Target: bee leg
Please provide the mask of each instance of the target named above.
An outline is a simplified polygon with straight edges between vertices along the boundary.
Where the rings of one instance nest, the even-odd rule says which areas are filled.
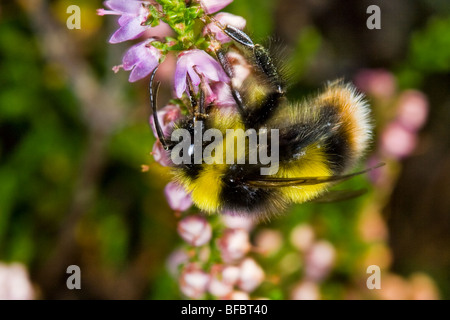
[[[284,82],[279,74],[277,69],[270,56],[269,51],[259,44],[254,44],[250,37],[242,31],[230,25],[223,26],[219,25],[223,32],[229,36],[234,41],[251,51],[256,65],[265,77],[269,87],[269,89],[258,108],[247,108],[244,104],[240,93],[236,90],[232,90],[233,96],[248,125],[252,125],[254,127],[258,127],[264,124],[272,115],[274,111],[278,106],[282,98],[285,94],[285,87]],[[231,78],[233,77],[232,69],[226,59],[225,54],[219,50],[218,53],[218,58],[224,69]]]
[[[216,55],[222,67],[229,78],[231,79],[234,77],[234,73],[232,68],[229,63],[226,57],[226,53],[223,49],[219,49],[216,53]],[[232,81],[230,84],[231,88],[231,92],[241,114],[244,112],[245,108],[243,100],[241,95],[238,90],[234,87]]]
[[[187,84],[189,92],[191,108],[191,111],[195,120],[203,119],[207,117],[207,115],[205,112],[205,94],[204,89],[202,85],[200,85],[200,90],[199,99],[198,101],[194,92],[194,88],[191,80],[188,76],[187,79]],[[204,81],[202,78],[202,83],[203,85]]]
[[[193,115],[196,111],[197,113],[197,101],[196,97],[194,93],[192,82],[190,78],[191,77],[186,77],[186,81],[188,90],[189,92],[189,96],[191,112]]]
[[[241,30],[229,25],[223,26],[223,32],[227,34],[231,39],[249,49],[253,51],[253,54],[256,64],[267,77],[269,81],[274,87],[275,91],[281,94],[285,93],[284,89],[284,85],[282,80],[278,73],[277,69],[273,63],[269,53],[267,49],[262,46],[258,44],[254,44],[250,37]]]
[[[172,144],[167,142],[165,138],[159,122],[159,120],[157,116],[157,101],[156,101],[160,85],[160,82],[157,82],[155,88],[153,85],[154,78],[158,67],[156,67],[153,71],[151,75],[149,86],[150,103],[152,108],[153,118],[156,131],[159,139],[163,147],[166,151],[171,149],[173,146]]]

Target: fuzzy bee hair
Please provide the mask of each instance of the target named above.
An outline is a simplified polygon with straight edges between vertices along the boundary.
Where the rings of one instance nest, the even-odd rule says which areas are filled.
[[[330,83],[318,94],[301,102],[291,102],[285,96],[286,81],[276,67],[271,56],[265,48],[253,42],[245,33],[231,26],[226,26],[222,29],[234,42],[233,48],[227,50],[221,49],[216,52],[219,61],[230,79],[231,92],[236,103],[234,108],[221,108],[212,104],[205,106],[201,90],[199,102],[192,96],[193,110],[202,110],[200,114],[189,114],[177,122],[174,129],[185,128],[193,135],[195,122],[201,119],[203,123],[203,131],[213,128],[219,129],[225,135],[226,129],[255,129],[278,130],[280,138],[276,141],[279,152],[279,170],[270,175],[261,175],[262,164],[236,163],[208,164],[204,161],[200,164],[181,164],[173,167],[174,178],[192,195],[193,201],[199,209],[209,213],[217,212],[222,213],[243,214],[259,219],[266,219],[284,212],[291,203],[302,203],[320,197],[335,183],[349,178],[357,174],[348,173],[362,157],[371,138],[371,128],[369,107],[364,98],[351,84],[347,84],[340,80]],[[243,63],[250,66],[251,72],[244,80],[238,72]],[[159,138],[170,154],[173,148],[168,139],[159,132]],[[245,158],[258,150],[246,150]],[[274,142],[268,138],[268,150]],[[152,98],[154,116],[157,108]],[[155,125],[159,126],[155,116]]]

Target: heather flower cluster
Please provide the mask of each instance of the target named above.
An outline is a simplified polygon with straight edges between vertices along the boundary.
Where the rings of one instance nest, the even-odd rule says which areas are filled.
[[[228,215],[223,216],[216,221],[211,221],[200,215],[187,215],[178,222],[178,233],[185,243],[183,247],[176,250],[168,257],[168,268],[172,275],[178,278],[180,289],[183,295],[189,298],[198,299],[209,297],[217,299],[248,300],[254,292],[265,281],[265,273],[262,268],[251,255],[254,248],[250,241],[250,234],[255,224],[249,219],[244,217]],[[213,235],[213,224],[217,230],[217,235]]]
[[[111,0],[103,2],[107,9],[98,9],[98,15],[118,15],[118,28],[108,41],[113,44],[134,40],[136,41],[123,55],[122,63],[113,67],[114,72],[118,72],[122,69],[130,72],[128,81],[133,82],[146,78],[170,55],[176,55],[176,64],[173,77],[173,88],[174,98],[172,102],[159,110],[157,116],[163,135],[167,136],[176,122],[186,110],[185,102],[191,93],[197,95],[200,89],[205,93],[206,103],[213,103],[218,107],[231,107],[235,105],[229,85],[230,80],[216,58],[215,50],[232,40],[221,31],[220,25],[231,25],[240,29],[245,28],[246,22],[244,18],[225,12],[216,13],[233,1],[231,0],[159,0],[149,1],[127,0]],[[185,243],[185,247],[173,253],[169,260],[169,268],[178,279],[181,291],[187,297],[195,299],[201,298],[208,294],[219,299],[249,299],[249,295],[261,284],[265,277],[264,272],[255,260],[249,256],[252,247],[249,233],[253,225],[249,220],[239,217],[227,217],[228,221],[218,221],[213,233],[212,222],[200,214],[188,214],[192,203],[191,196],[179,185],[171,181],[163,190],[169,206],[179,219],[177,227],[178,233]],[[156,138],[152,151],[153,159],[163,166],[173,166],[172,161],[158,138],[153,117],[150,117],[150,125]],[[242,81],[249,74],[245,64],[237,72],[236,81]],[[244,61],[241,56],[230,57],[235,60]],[[193,26],[200,23],[204,26],[199,30]],[[160,26],[164,26],[162,35]]]
[[[166,136],[176,120],[180,118],[185,107],[182,98],[190,95],[189,86],[193,87],[193,94],[197,94],[200,87],[206,95],[206,103],[214,102],[216,106],[222,106],[226,107],[234,105],[229,85],[230,80],[215,57],[215,50],[223,44],[231,41],[222,31],[218,25],[231,25],[241,29],[247,24],[244,18],[225,12],[217,12],[230,4],[233,0],[159,0],[151,1],[129,0],[109,0],[104,2],[106,9],[98,9],[97,14],[118,16],[118,21],[119,28],[110,37],[109,42],[113,44],[129,41],[137,41],[123,55],[122,63],[113,67],[115,73],[122,69],[130,72],[129,81],[134,82],[148,77],[167,57],[176,56],[176,65],[173,76],[175,104],[171,104],[158,111],[158,119]],[[171,160],[158,139],[152,148],[152,155],[157,162],[164,166],[172,166]],[[247,76],[245,68],[241,68],[241,72],[240,80]],[[197,23],[201,23],[204,27],[199,31],[194,27]],[[157,136],[152,117],[150,121],[155,137]]]
[[[360,71],[355,78],[356,85],[370,97],[374,105],[374,109],[380,110],[383,112],[380,116],[385,124],[378,134],[378,149],[369,160],[369,166],[372,166],[381,161],[393,163],[400,161],[412,155],[418,147],[418,136],[420,131],[425,124],[428,116],[429,107],[428,100],[424,93],[417,90],[411,89],[400,91],[397,87],[395,76],[387,70],[381,69],[366,69]],[[390,165],[370,173],[370,175],[374,183],[387,186],[393,183],[393,179],[388,177],[387,171]]]

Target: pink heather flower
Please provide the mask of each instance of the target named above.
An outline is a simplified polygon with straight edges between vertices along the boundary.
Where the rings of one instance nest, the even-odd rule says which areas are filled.
[[[238,281],[240,273],[240,268],[236,266],[228,265],[222,268],[222,277],[223,281],[229,283],[233,285]]]
[[[29,300],[34,299],[35,294],[26,269],[22,264],[15,263],[10,265],[0,263],[0,300]]]
[[[301,224],[294,227],[295,228],[291,231],[290,238],[291,244],[296,248],[301,251],[305,251],[309,249],[313,243],[315,236],[314,231],[311,226],[310,226],[306,224]]]
[[[175,71],[174,84],[177,98],[181,98],[182,94],[187,91],[187,77],[189,76],[194,87],[194,89],[198,91],[198,87],[202,81],[204,85],[208,87],[208,83],[204,82],[208,80],[215,81],[229,82],[229,79],[218,62],[204,51],[197,49],[185,51],[179,55]],[[209,87],[208,91],[212,90]]]
[[[179,221],[178,226],[178,232],[181,237],[188,243],[193,246],[201,246],[207,243],[211,240],[212,234],[212,228],[206,219],[200,216],[189,216]]]
[[[219,107],[235,107],[236,103],[232,95],[230,86],[223,82],[215,82],[210,84],[211,91],[207,93],[206,104],[210,104],[211,102],[214,106]]]
[[[207,14],[211,14],[216,12],[222,9],[231,3],[234,0],[200,0],[200,2],[202,6]]]
[[[104,3],[110,10],[98,9],[97,14],[102,16],[105,15],[119,15],[121,16],[118,21],[120,27],[111,37],[109,41],[111,43],[119,43],[128,40],[137,39],[150,27],[143,24],[147,19],[149,12],[146,6],[150,2],[131,0],[111,0]]]
[[[154,39],[150,39],[139,43],[131,47],[125,54],[122,61],[123,63],[122,65],[124,69],[128,71],[132,70],[129,77],[129,82],[134,82],[143,78],[150,74],[158,65],[162,54],[160,51],[151,45],[151,41]]]
[[[382,133],[381,140],[381,149],[383,153],[395,158],[400,159],[405,157],[411,154],[415,148],[417,141],[416,134],[406,129],[403,125],[396,121],[394,121],[387,126]]]
[[[254,225],[254,221],[246,216],[242,215],[234,215],[230,213],[224,212],[222,216],[223,223],[224,223],[227,228],[232,229],[242,229],[248,232],[249,232],[253,229]]]
[[[218,22],[224,26],[230,25],[241,30],[245,28],[246,24],[246,20],[242,17],[224,12],[222,12],[215,15],[214,17]],[[218,27],[216,23],[212,22],[205,26],[203,33],[204,35],[210,32],[214,35],[217,41],[224,43],[231,41],[231,39]]]
[[[184,268],[179,279],[180,288],[183,294],[190,298],[197,299],[202,298],[205,293],[207,289],[208,284],[210,280],[210,276],[194,263],[191,263]]]
[[[321,281],[328,275],[334,264],[336,253],[334,247],[327,241],[322,240],[314,244],[305,255],[305,274],[306,278],[315,281]]]
[[[319,300],[320,298],[320,291],[318,286],[315,282],[309,281],[304,281],[295,286],[291,293],[291,299],[294,300]]]
[[[428,102],[426,96],[422,92],[413,90],[409,90],[402,93],[399,100],[398,105],[398,111],[397,120],[403,125],[407,128],[412,131],[416,131],[420,129],[425,123],[427,119],[428,111]]]
[[[230,266],[231,267],[226,267],[222,265],[216,265],[211,268],[211,276],[210,281],[208,287],[208,291],[213,295],[217,297],[222,298],[226,296],[232,292],[235,281],[236,282],[239,275],[239,268]],[[225,272],[230,273],[230,271],[225,268],[231,268],[236,269],[236,276],[232,280],[234,281],[229,281],[230,277],[225,274]],[[234,270],[231,270],[232,274]]]
[[[218,246],[220,250],[223,261],[227,263],[231,263],[238,260],[242,259],[251,249],[251,245],[249,240],[249,236],[248,232],[242,229],[227,229],[222,236],[218,239]]]
[[[251,258],[246,258],[240,265],[240,270],[241,270],[239,279],[238,283],[238,287],[242,290],[246,292],[251,292],[255,290],[264,280],[265,276],[263,269]]]
[[[224,299],[229,300],[250,300],[250,297],[248,293],[246,292],[236,290],[232,292],[231,293],[224,297]]]
[[[151,154],[153,155],[154,160],[163,166],[171,166],[174,164],[173,163],[168,152],[164,148],[162,144],[158,139],[154,144],[153,147]]]
[[[280,231],[268,229],[264,229],[257,234],[255,238],[255,244],[259,252],[263,254],[272,255],[279,251],[283,243],[283,239]]]
[[[387,99],[393,96],[396,90],[396,82],[395,78],[392,73],[386,70],[382,69],[363,69],[356,75],[354,80],[356,85],[359,89],[372,96],[383,99]]]
[[[181,109],[176,105],[170,104],[157,111],[157,115],[158,121],[161,127],[164,136],[168,136],[170,131],[173,127],[175,122],[181,117]],[[156,129],[154,122],[153,115],[150,115],[149,121],[154,135],[157,139],[158,137]]]
[[[175,211],[182,212],[190,208],[192,204],[192,200],[190,194],[186,193],[183,187],[173,182],[169,182],[166,186],[164,190],[165,195],[168,203],[171,209]]]
[[[181,249],[177,249],[171,253],[167,259],[166,264],[166,266],[170,274],[174,277],[178,276],[179,271],[179,267],[183,264],[187,263],[189,260],[189,256],[185,250]]]
[[[248,76],[251,72],[251,68],[252,68],[243,56],[235,51],[230,51],[226,56],[228,61],[233,68],[234,76],[231,80],[232,80],[232,84],[234,88],[240,88]]]

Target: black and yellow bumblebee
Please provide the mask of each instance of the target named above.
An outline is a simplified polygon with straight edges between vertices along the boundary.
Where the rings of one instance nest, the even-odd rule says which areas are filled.
[[[279,167],[277,171],[269,175],[262,175],[260,169],[266,165],[260,163],[254,164],[238,162],[209,164],[204,160],[196,165],[194,161],[173,166],[174,177],[192,196],[194,204],[200,209],[208,213],[225,213],[246,215],[258,219],[267,219],[284,212],[289,205],[295,203],[303,203],[320,197],[334,184],[364,172],[347,173],[356,165],[363,155],[370,141],[372,128],[369,108],[363,96],[350,84],[339,81],[329,83],[321,93],[302,102],[290,102],[286,97],[286,81],[279,71],[269,51],[261,45],[253,43],[249,36],[239,29],[228,25],[220,27],[234,42],[227,49],[221,48],[216,51],[217,59],[230,79],[231,92],[235,101],[235,108],[220,108],[213,104],[206,105],[202,89],[197,96],[191,91],[192,112],[178,120],[173,129],[186,129],[194,137],[196,122],[201,120],[203,133],[210,128],[218,129],[223,135],[223,146],[227,145],[225,133],[227,129],[255,129],[278,130]],[[164,137],[156,116],[156,97],[159,85],[152,85],[156,69],[152,73],[150,84],[150,98],[153,111],[153,117],[159,139],[169,154],[174,151],[174,142],[170,140],[171,133]],[[251,68],[251,74],[243,81],[234,81],[238,76],[235,71],[236,64],[229,56],[234,51],[242,55]],[[247,160],[253,150],[246,150],[244,156]],[[275,142],[269,136],[267,149]],[[242,156],[235,153],[236,159]],[[259,143],[255,148],[262,148]]]

